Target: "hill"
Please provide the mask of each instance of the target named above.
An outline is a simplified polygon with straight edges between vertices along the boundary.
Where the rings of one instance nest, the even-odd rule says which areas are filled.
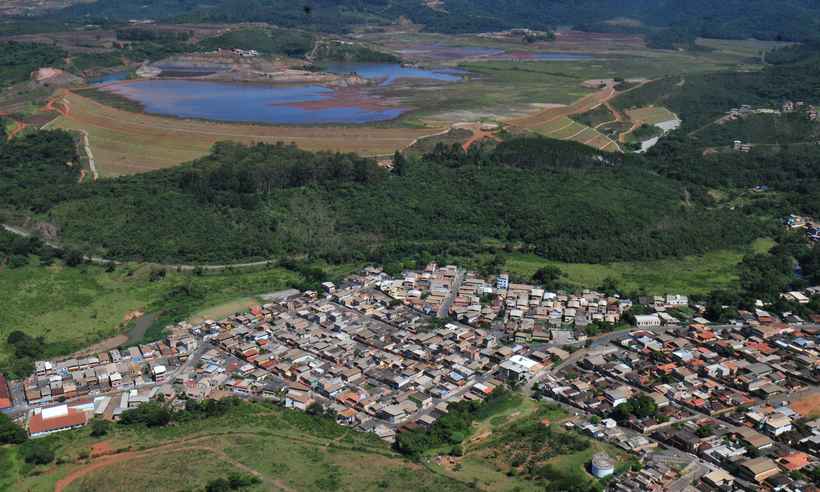
[[[433,472],[396,454],[373,434],[357,432],[337,425],[333,419],[313,416],[294,410],[288,410],[266,403],[242,403],[229,399],[197,405],[193,400],[186,403],[185,409],[172,414],[172,426],[110,424],[104,437],[93,437],[89,428],[57,434],[12,447],[0,447],[0,489],[43,491],[49,490],[122,491],[161,490],[169,491],[198,490],[235,490],[239,488],[216,488],[211,484],[219,480],[242,477],[247,484],[241,490],[252,492],[267,490],[334,490],[393,491],[406,490],[407,483],[413,483],[413,490],[426,491],[459,492],[470,490],[469,485]],[[41,451],[40,465],[26,462],[27,451],[35,448]],[[169,415],[154,404],[147,404],[159,415]]]
[[[816,45],[806,45],[798,51],[789,48],[772,51],[771,56],[775,62],[767,66],[762,71],[719,72],[660,78],[628,92],[613,100],[613,104],[620,110],[650,106],[664,106],[678,115],[683,121],[682,130],[688,133],[710,124],[732,109],[747,105],[757,108],[779,109],[785,100],[813,102],[820,102],[820,91],[815,82],[820,75],[820,52]]]
[[[217,143],[211,155],[176,168],[84,184],[54,182],[46,176],[36,180],[42,192],[4,204],[21,214],[44,214],[60,231],[62,242],[77,249],[115,258],[173,263],[223,263],[303,254],[336,262],[359,261],[383,262],[420,255],[469,256],[503,246],[535,252],[555,260],[594,262],[647,259],[693,254],[747,244],[760,235],[752,219],[738,210],[711,210],[699,202],[699,187],[648,173],[644,160],[619,158],[576,143],[525,137],[471,153],[441,145],[420,159],[402,160],[398,169],[390,174],[371,161],[352,154],[309,153],[288,145]],[[37,140],[53,141],[58,133],[40,132],[23,138],[13,149],[22,161]],[[0,175],[0,186],[15,184],[16,175]],[[62,172],[59,164],[52,164],[55,173]]]
[[[815,3],[798,0],[726,0],[718,3],[707,0],[582,0],[570,2],[563,0],[446,0],[427,7],[417,0],[314,0],[302,2],[291,2],[283,0],[222,0],[204,5],[197,0],[149,0],[137,3],[114,0],[99,0],[95,3],[74,5],[59,14],[68,17],[104,18],[120,20],[152,18],[168,20],[176,18],[197,21],[222,22],[263,21],[286,27],[310,27],[327,32],[346,31],[356,24],[381,25],[397,22],[401,17],[426,26],[427,30],[438,32],[471,32],[492,31],[520,27],[546,30],[559,25],[574,25],[593,30],[624,30],[652,34],[661,44],[692,39],[696,36],[727,38],[755,38],[773,40],[793,40],[816,39],[820,20],[820,7]],[[628,22],[613,22],[622,18],[632,19]]]

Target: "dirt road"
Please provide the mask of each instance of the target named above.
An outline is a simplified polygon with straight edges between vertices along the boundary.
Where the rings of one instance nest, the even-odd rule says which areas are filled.
[[[614,86],[614,82],[610,81],[600,90],[586,96],[567,106],[550,108],[527,116],[508,120],[506,123],[510,125],[529,129],[545,125],[560,118],[582,113],[589,111],[613,98],[616,94]]]

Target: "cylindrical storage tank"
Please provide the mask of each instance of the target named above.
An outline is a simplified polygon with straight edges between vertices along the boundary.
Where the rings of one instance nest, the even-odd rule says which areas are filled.
[[[599,453],[593,456],[591,464],[591,473],[597,478],[604,478],[613,474],[614,472],[614,462],[606,453]]]

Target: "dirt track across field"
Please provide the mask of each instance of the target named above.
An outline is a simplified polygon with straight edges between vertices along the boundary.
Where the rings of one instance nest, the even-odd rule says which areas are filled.
[[[280,480],[273,480],[250,467],[233,459],[222,450],[206,443],[199,444],[211,439],[215,436],[209,435],[185,439],[141,451],[129,451],[117,454],[108,454],[104,449],[97,450],[103,455],[90,463],[74,470],[64,477],[56,482],[54,492],[62,492],[74,482],[92,473],[116,464],[171,453],[184,453],[194,451],[204,451],[212,453],[221,460],[244,472],[260,478],[272,490],[282,490],[286,492],[293,492]],[[232,435],[253,435],[255,434],[239,432]]]
[[[511,119],[505,122],[510,125],[529,129],[544,125],[563,117],[584,113],[593,109],[611,99],[617,94],[614,87],[614,82],[608,82],[605,87],[598,91],[583,97],[577,101],[567,106],[549,108],[531,115],[518,118]]]

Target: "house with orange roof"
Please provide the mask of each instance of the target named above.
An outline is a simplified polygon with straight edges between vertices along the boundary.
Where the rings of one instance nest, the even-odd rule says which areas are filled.
[[[13,404],[11,394],[6,380],[2,374],[0,374],[0,410],[12,407]]]
[[[58,406],[43,409],[39,412],[32,415],[29,421],[29,435],[33,438],[42,437],[53,433],[80,428],[87,424],[88,420],[87,414],[83,411],[74,408],[70,408],[64,404]]]
[[[697,342],[702,343],[708,343],[713,342],[717,340],[717,338],[714,332],[710,330],[705,329],[703,330],[696,330],[691,334],[691,338]]]
[[[778,461],[783,468],[791,472],[800,470],[808,465],[812,458],[806,453],[800,451],[796,451],[792,453],[782,457]]]

